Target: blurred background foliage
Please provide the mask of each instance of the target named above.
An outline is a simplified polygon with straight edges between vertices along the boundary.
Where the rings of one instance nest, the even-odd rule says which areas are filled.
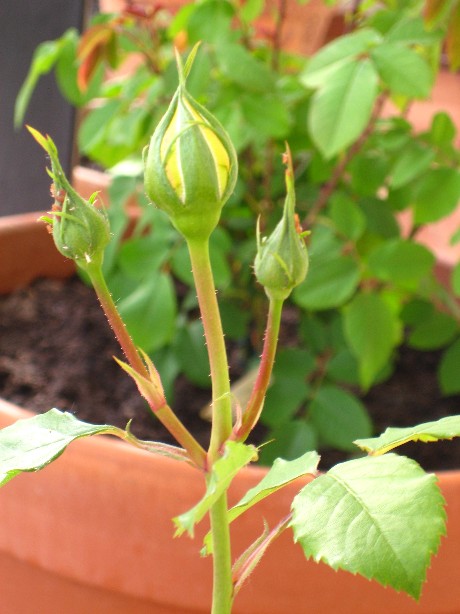
[[[265,322],[266,300],[252,275],[257,218],[264,234],[278,222],[285,194],[281,156],[287,140],[294,155],[298,212],[303,227],[313,230],[308,240],[311,263],[307,280],[294,292],[286,312],[282,343],[262,419],[276,443],[261,449],[264,463],[279,455],[291,459],[310,448],[332,447],[351,452],[353,439],[370,436],[373,426],[360,396],[375,384],[390,378],[401,343],[421,351],[443,349],[438,371],[441,391],[446,395],[460,393],[460,312],[456,299],[460,294],[460,265],[455,266],[449,288],[437,281],[435,254],[415,239],[420,228],[447,216],[456,208],[460,195],[459,155],[455,124],[445,111],[433,116],[429,129],[418,133],[408,118],[413,101],[429,98],[440,70],[457,70],[460,65],[460,1],[397,0],[352,2],[339,9],[341,33],[309,58],[282,48],[281,37],[288,12],[295,10],[295,2],[272,4],[269,24],[260,20],[267,8],[262,0],[204,0],[186,4],[173,14],[163,4],[128,4],[120,14],[97,14],[82,36],[73,29],[37,48],[30,71],[17,100],[16,120],[19,125],[40,75],[53,71],[63,95],[82,111],[77,144],[83,159],[111,172],[109,213],[114,237],[104,262],[109,284],[135,341],[155,358],[172,403],[174,378],[183,373],[198,387],[209,386],[209,370],[186,247],[163,214],[148,204],[143,193],[141,154],[177,86],[174,47],[185,53],[198,41],[203,41],[188,83],[191,93],[214,113],[229,132],[239,155],[240,172],[236,190],[224,209],[222,223],[211,239],[212,257],[226,337],[231,348],[233,375],[249,371],[259,355]],[[129,240],[121,241],[129,222],[125,204],[135,195],[140,212]],[[399,216],[409,211],[412,227],[403,233]],[[394,109],[392,116],[381,112],[391,99]],[[460,240],[453,227],[452,243]]]

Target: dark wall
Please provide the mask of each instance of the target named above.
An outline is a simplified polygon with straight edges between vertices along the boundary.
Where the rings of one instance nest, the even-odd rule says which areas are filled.
[[[24,127],[16,131],[13,125],[14,101],[27,73],[34,49],[40,42],[57,38],[70,26],[81,28],[83,19],[85,0],[0,0],[0,215],[43,210],[50,208],[49,186],[50,182],[44,171],[46,165],[45,154],[33,140]],[[75,114],[73,109],[63,99],[56,86],[53,74],[41,79],[29,105],[24,121],[44,133],[49,133],[56,142],[67,173],[71,160]]]

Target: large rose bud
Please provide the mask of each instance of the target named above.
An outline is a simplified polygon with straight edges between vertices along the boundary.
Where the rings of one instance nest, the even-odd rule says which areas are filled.
[[[148,196],[155,205],[167,213],[175,227],[189,240],[208,238],[216,226],[220,218],[222,208],[234,189],[237,176],[237,158],[233,145],[228,135],[216,118],[193,98],[186,89],[186,79],[190,71],[197,50],[197,46],[192,50],[184,66],[177,53],[179,85],[168,109],[154,132],[144,158],[145,164],[145,187]]]

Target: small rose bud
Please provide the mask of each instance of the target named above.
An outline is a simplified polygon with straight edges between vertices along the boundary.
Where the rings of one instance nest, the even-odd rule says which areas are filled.
[[[177,229],[188,239],[200,239],[208,238],[220,219],[221,209],[233,191],[237,175],[237,159],[233,145],[228,135],[217,119],[191,96],[186,89],[186,79],[190,71],[197,49],[195,45],[184,67],[177,53],[177,58],[179,77],[179,85],[168,109],[154,132],[145,157],[145,184],[147,195],[156,206],[166,212]]]
[[[57,149],[53,141],[48,135],[44,136],[35,129],[28,127],[32,135],[48,154],[51,161],[51,168],[48,172],[53,181],[51,188],[51,193],[54,198],[54,203],[49,217],[45,216],[40,219],[50,225],[55,244],[60,253],[73,260],[82,268],[86,268],[93,263],[98,265],[102,264],[103,252],[110,239],[110,230],[107,216],[102,210],[98,210],[93,204],[96,194],[86,201],[74,190],[66,178],[60,163]]]
[[[270,236],[260,240],[259,231],[257,235],[258,249],[254,266],[256,278],[260,284],[264,286],[267,295],[271,298],[284,300],[289,296],[293,288],[297,286],[305,279],[308,269],[309,262],[307,249],[303,238],[307,233],[303,232],[298,221],[298,217],[295,213],[295,197],[293,173],[291,156],[288,148],[285,158],[287,167],[285,175],[287,193],[282,218]]]

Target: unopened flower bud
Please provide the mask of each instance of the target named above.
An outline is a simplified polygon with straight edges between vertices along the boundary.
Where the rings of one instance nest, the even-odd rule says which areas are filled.
[[[237,159],[233,145],[228,135],[216,118],[193,98],[187,91],[185,81],[190,71],[198,46],[195,46],[184,67],[178,54],[179,86],[166,113],[161,120],[152,137],[145,158],[145,184],[147,195],[156,206],[166,212],[177,229],[188,239],[201,239],[209,237],[219,221],[222,208],[234,189],[237,175]]]
[[[265,289],[267,295],[271,298],[284,300],[290,295],[291,291],[305,279],[308,269],[309,262],[307,249],[303,238],[307,233],[302,231],[295,213],[295,191],[291,156],[289,150],[285,153],[287,167],[285,176],[287,192],[282,218],[270,236],[260,240],[259,232],[257,238],[259,244],[254,267],[257,280]]]
[[[51,191],[54,201],[49,217],[44,215],[41,219],[49,224],[57,248],[61,254],[75,261],[80,267],[85,268],[92,264],[102,264],[103,252],[110,239],[110,231],[107,217],[103,211],[96,209],[93,203],[96,195],[85,201],[72,187],[65,176],[59,160],[57,149],[53,141],[48,135],[44,136],[35,129],[28,127],[32,135],[48,154],[51,162],[51,168],[48,172],[53,181]]]

